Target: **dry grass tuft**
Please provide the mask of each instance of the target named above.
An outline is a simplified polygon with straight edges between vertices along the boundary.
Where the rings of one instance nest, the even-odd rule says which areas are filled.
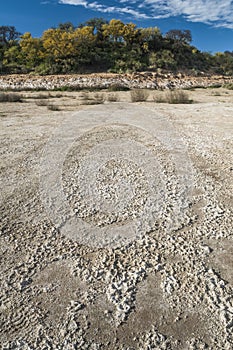
[[[12,102],[10,103],[17,102],[23,102],[22,100],[22,96],[18,94],[12,93],[0,93],[0,102]]]
[[[149,92],[148,90],[140,89],[135,89],[130,92],[131,96],[131,101],[134,102],[142,102],[147,100],[149,96]]]
[[[193,102],[194,101],[190,99],[189,96],[186,91],[180,90],[170,90],[172,91],[168,91],[165,95],[165,97],[161,96],[154,96],[153,98],[156,103],[161,103],[178,104],[189,104]]]
[[[119,100],[120,100],[118,95],[113,93],[111,94],[109,94],[108,97],[108,101],[111,102],[119,102]]]
[[[47,107],[48,110],[55,111],[59,111],[60,110],[59,106],[53,104],[49,104]]]
[[[48,106],[49,105],[49,101],[43,100],[39,100],[35,102],[37,106]]]

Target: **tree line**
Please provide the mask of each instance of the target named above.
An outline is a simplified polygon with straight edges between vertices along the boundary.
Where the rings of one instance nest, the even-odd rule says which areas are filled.
[[[136,71],[153,70],[184,71],[195,74],[204,72],[229,75],[233,75],[233,52],[227,51],[213,55],[207,52],[202,52],[192,45],[192,36],[190,31],[174,29],[163,35],[158,27],[139,28],[133,23],[127,23],[114,19],[107,21],[101,18],[94,18],[76,27],[71,22],[61,23],[56,27],[45,30],[41,37],[35,38],[28,32],[22,34],[18,32],[14,26],[0,26],[0,70],[1,74],[18,73],[28,73],[33,72],[38,74],[79,73],[102,72],[115,72],[119,73]]]

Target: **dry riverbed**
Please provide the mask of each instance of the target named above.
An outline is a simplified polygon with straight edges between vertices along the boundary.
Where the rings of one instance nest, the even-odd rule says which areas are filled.
[[[2,349],[103,349],[107,350],[152,349],[211,349],[233,349],[233,240],[232,223],[233,164],[232,160],[233,102],[233,91],[222,88],[188,90],[191,104],[169,104],[165,102],[167,92],[150,90],[148,101],[132,103],[130,92],[84,92],[20,92],[21,102],[0,102],[1,186],[1,213],[0,250],[1,254],[0,329],[0,343]]]

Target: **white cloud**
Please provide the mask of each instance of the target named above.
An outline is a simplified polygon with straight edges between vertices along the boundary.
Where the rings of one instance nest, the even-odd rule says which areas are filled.
[[[97,11],[104,13],[117,13],[128,14],[136,18],[143,19],[152,18],[146,14],[147,13],[137,11],[135,8],[129,7],[109,6],[96,2],[90,2],[83,0],[59,0],[59,3],[63,4],[76,5],[80,5],[85,7],[85,8]],[[129,0],[121,0],[121,2],[127,3],[131,1]]]
[[[150,7],[155,15],[156,17],[156,12],[159,16],[162,14],[170,16],[175,16],[182,15],[188,20],[194,22],[200,22],[214,25],[215,26],[233,28],[233,2],[230,0],[167,0],[163,1],[153,0],[144,0],[143,3],[144,8],[148,6]]]
[[[79,5],[89,9],[95,10],[104,13],[112,13],[127,14],[138,19],[157,18],[164,18],[181,15],[185,17],[188,21],[205,23],[213,25],[217,27],[222,27],[233,28],[233,0],[145,0],[141,1],[137,0],[115,0],[115,6],[108,6],[105,1],[72,0],[58,0],[62,4]]]

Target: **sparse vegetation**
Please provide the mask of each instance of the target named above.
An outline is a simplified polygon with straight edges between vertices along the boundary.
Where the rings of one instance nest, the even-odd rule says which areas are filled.
[[[213,91],[211,95],[214,96],[221,96],[221,94],[219,92],[215,91],[214,92]]]
[[[108,99],[109,102],[119,102],[119,96],[117,94],[111,93],[113,94],[109,94],[107,99]]]
[[[161,103],[178,104],[189,104],[193,102],[189,97],[189,96],[185,91],[181,90],[171,90],[167,92],[166,92],[165,96],[153,96],[153,100],[157,103]]]
[[[31,97],[31,98],[36,99],[44,99],[55,98],[59,98],[64,97],[64,95],[60,93],[58,94],[53,94],[50,93],[46,94],[40,94],[32,96]]]
[[[37,102],[36,100],[36,105],[39,106],[48,106],[49,105],[49,101],[43,100],[38,100]]]
[[[215,83],[217,84],[213,84],[207,87],[210,89],[213,89],[222,87],[222,84]]]
[[[70,86],[64,85],[65,86],[55,87],[51,90],[54,91],[59,91],[63,92],[68,91],[68,92],[77,91],[90,91],[88,92],[95,91],[99,91],[104,89],[106,88],[100,85],[90,87],[75,85]]]
[[[12,93],[0,93],[0,102],[9,102],[13,103],[14,102],[22,102],[23,100],[22,101],[22,96],[18,94]]]
[[[87,105],[91,105],[100,104],[104,103],[105,99],[104,94],[102,93],[95,93],[92,97],[92,95],[86,92],[84,92],[80,95],[82,102],[82,104]]]
[[[166,102],[164,96],[163,98],[160,94],[159,97],[156,93],[154,96],[153,94],[153,101],[157,103],[165,103]]]
[[[55,111],[59,111],[60,110],[59,106],[52,104],[48,104],[50,105],[47,105],[48,110]]]
[[[233,83],[230,83],[223,86],[223,87],[229,90],[233,90]]]
[[[84,91],[84,93],[83,91],[81,95],[80,93],[80,98],[84,101],[91,100],[91,98],[88,92]]]
[[[97,104],[101,104],[104,103],[105,97],[104,99],[104,94],[100,93],[95,93],[94,96],[94,101],[98,102],[97,103]]]
[[[182,90],[172,90],[166,93],[166,101],[170,104],[189,104],[193,102],[193,101],[189,99],[189,95],[185,92]]]
[[[147,100],[149,96],[149,91],[144,89],[136,89],[131,91],[131,101],[134,102],[142,102]]]
[[[110,92],[121,91],[129,91],[130,89],[129,87],[121,84],[112,84],[112,85],[108,87],[108,91]]]
[[[43,94],[37,94],[39,95],[26,96],[26,98],[37,99],[41,100],[44,99],[49,99],[51,97],[50,94],[45,94],[47,95]]]

